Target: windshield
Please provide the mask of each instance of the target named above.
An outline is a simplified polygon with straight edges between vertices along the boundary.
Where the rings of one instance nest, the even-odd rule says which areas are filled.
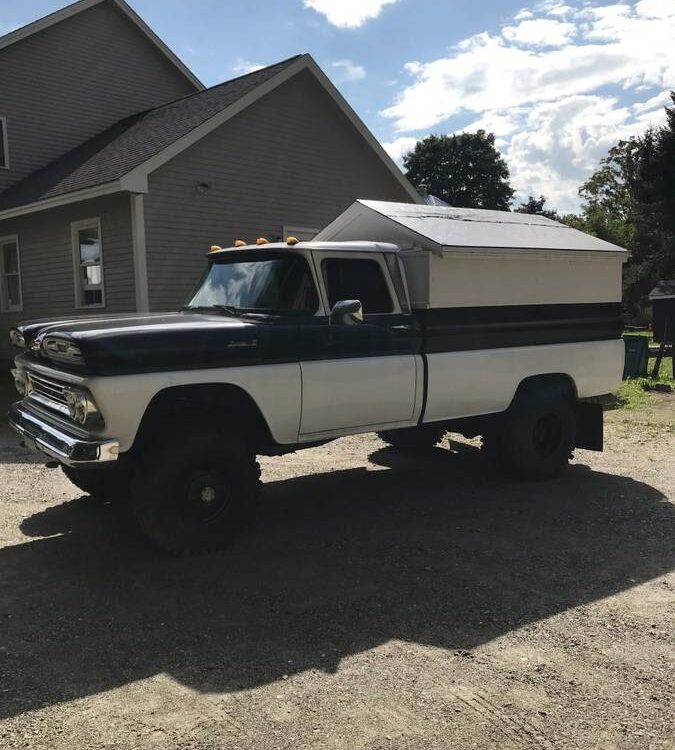
[[[305,258],[297,255],[286,254],[282,257],[265,257],[253,260],[234,259],[212,264],[198,289],[188,304],[189,308],[216,307],[223,306],[250,311],[277,312],[296,312],[315,313],[318,307],[318,297],[314,282]]]

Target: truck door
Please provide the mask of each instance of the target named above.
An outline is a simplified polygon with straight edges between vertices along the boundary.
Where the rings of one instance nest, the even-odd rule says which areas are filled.
[[[329,317],[317,319],[316,344],[312,358],[301,361],[302,383],[302,410],[300,437],[308,440],[321,434],[359,429],[364,431],[385,425],[405,426],[415,423],[420,412],[422,395],[421,328],[406,308],[405,293],[395,289],[384,254],[376,253],[314,251],[313,256],[326,310],[330,310],[336,302],[343,300],[360,300],[363,310],[363,322],[350,325],[331,323]],[[398,270],[398,259],[393,254],[389,261]]]

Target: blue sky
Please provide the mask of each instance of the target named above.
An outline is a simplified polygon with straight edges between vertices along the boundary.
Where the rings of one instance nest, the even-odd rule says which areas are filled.
[[[473,3],[460,0],[256,0],[252,2],[214,0],[128,0],[135,10],[208,86],[252,69],[304,51],[312,54],[392,156],[398,161],[420,136],[481,128],[493,131],[512,171],[512,180],[519,193],[545,193],[560,210],[574,210],[578,205],[576,190],[613,143],[652,124],[661,124],[668,90],[675,87],[675,0],[641,0],[612,2],[580,0],[546,0],[524,5],[522,0],[485,0]],[[0,34],[22,25],[64,6],[63,0],[25,0],[21,3],[1,3]]]

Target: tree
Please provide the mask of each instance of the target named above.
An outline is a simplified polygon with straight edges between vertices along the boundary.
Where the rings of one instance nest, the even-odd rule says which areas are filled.
[[[550,209],[546,209],[545,206],[547,199],[544,195],[540,195],[539,198],[535,198],[533,195],[529,195],[527,200],[521,203],[519,207],[515,209],[515,212],[536,215],[540,215],[559,222],[561,218],[556,210]]]
[[[403,160],[407,178],[419,189],[426,190],[453,206],[503,210],[508,210],[514,193],[508,181],[509,171],[506,163],[495,146],[495,135],[479,129],[476,133],[463,133],[455,135],[432,135],[417,142],[413,150],[406,155]]]
[[[624,303],[629,317],[638,317],[647,304],[647,295],[658,280],[675,276],[675,92],[671,92],[672,107],[666,107],[666,126],[656,129],[649,129],[642,135],[623,140],[611,149],[590,178],[578,190],[584,201],[580,216],[566,216],[563,220],[570,225],[630,250],[630,257],[624,268]]]

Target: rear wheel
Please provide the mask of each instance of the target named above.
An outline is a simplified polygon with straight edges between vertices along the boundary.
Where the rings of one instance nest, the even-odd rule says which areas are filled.
[[[195,432],[157,447],[139,463],[132,484],[131,497],[133,514],[145,536],[161,549],[175,555],[187,555],[219,549],[226,545],[252,517],[260,490],[260,471],[253,452],[236,438],[225,434]]]
[[[420,451],[429,450],[438,444],[445,434],[447,429],[438,426],[430,425],[422,425],[415,427],[384,431],[377,433],[380,438],[391,446],[399,450],[408,451]]]
[[[558,476],[567,466],[575,444],[576,422],[573,398],[559,389],[551,388],[527,390],[519,395],[498,426],[484,436],[484,446],[488,454],[494,456],[507,471],[523,479],[539,480]]]

